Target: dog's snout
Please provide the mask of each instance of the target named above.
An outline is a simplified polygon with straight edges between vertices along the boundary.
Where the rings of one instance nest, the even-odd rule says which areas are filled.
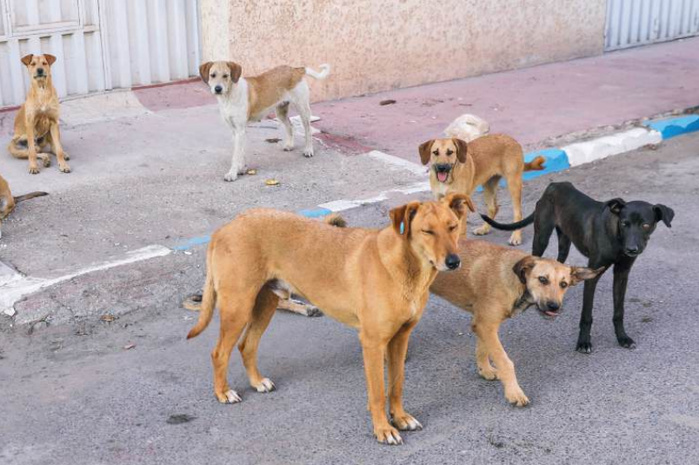
[[[640,248],[636,245],[632,246],[627,246],[626,249],[626,253],[629,255],[636,255],[640,252]]]
[[[37,68],[36,72],[37,72],[38,75],[43,75],[44,73],[44,69],[42,68]]]
[[[446,257],[445,262],[445,264],[449,270],[454,270],[460,267],[461,261],[459,256],[455,254],[450,254]]]
[[[220,94],[221,93],[223,89],[221,85],[217,85],[216,87],[215,85],[214,91],[218,94]]]
[[[448,173],[451,169],[451,165],[449,164],[436,164],[435,167],[436,172],[441,173]]]
[[[552,311],[556,311],[559,310],[560,306],[561,305],[557,302],[553,301],[549,301],[548,303],[547,301],[547,306],[548,310]]]

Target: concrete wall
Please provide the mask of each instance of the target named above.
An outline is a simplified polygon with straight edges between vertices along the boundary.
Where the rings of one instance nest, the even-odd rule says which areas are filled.
[[[333,72],[326,82],[312,84],[314,100],[332,99],[482,74],[603,53],[606,0],[256,0],[200,0],[203,60],[229,59],[241,63],[245,75],[255,74],[278,64],[313,67],[325,62],[333,65]]]

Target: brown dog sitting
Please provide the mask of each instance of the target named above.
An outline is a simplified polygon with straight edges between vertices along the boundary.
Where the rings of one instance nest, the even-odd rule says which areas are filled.
[[[431,286],[431,292],[445,299],[456,306],[473,314],[471,326],[477,337],[476,358],[479,374],[487,380],[500,379],[504,387],[507,401],[518,406],[526,406],[529,400],[518,384],[513,364],[507,355],[498,337],[499,326],[507,319],[515,316],[534,305],[544,317],[553,318],[559,314],[565,294],[569,288],[584,280],[591,279],[603,272],[603,268],[595,270],[565,265],[554,260],[537,257],[518,250],[504,247],[484,241],[461,239],[460,246],[461,269],[451,273],[440,273]],[[495,368],[491,364],[491,360],[495,363]]]
[[[48,195],[46,192],[34,192],[17,197],[13,197],[7,182],[1,175],[0,177],[0,237],[2,237],[2,221],[14,210],[16,203],[36,197]]]
[[[391,225],[383,229],[340,228],[282,211],[259,209],[247,211],[214,233],[207,254],[207,271],[198,323],[188,334],[188,338],[198,336],[211,321],[214,308],[218,303],[221,320],[219,340],[212,354],[215,396],[221,403],[238,403],[242,398],[228,385],[227,372],[231,351],[245,330],[238,346],[251,386],[260,393],[274,390],[274,384],[260,373],[257,366],[257,351],[260,339],[275,312],[280,297],[288,298],[292,291],[321,308],[326,315],[358,330],[363,352],[369,404],[375,436],[380,443],[399,444],[403,442],[398,431],[421,429],[420,423],[403,408],[402,397],[405,357],[411,332],[420,320],[429,295],[429,287],[439,271],[453,270],[461,266],[457,248],[461,222],[467,206],[473,210],[470,198],[454,193],[437,202],[413,202],[390,211]],[[388,361],[389,396],[388,401],[394,427],[389,422],[385,408],[384,359]]]
[[[498,212],[497,189],[499,180],[504,176],[511,196],[515,222],[522,219],[521,203],[522,175],[523,171],[542,170],[545,159],[541,155],[528,163],[524,163],[522,146],[515,140],[505,134],[484,135],[468,143],[456,138],[438,139],[427,141],[420,145],[419,152],[423,166],[431,162],[430,177],[430,184],[433,195],[438,198],[449,193],[460,193],[471,196],[478,186],[483,186],[484,197],[488,210],[488,216],[493,219]],[[512,233],[509,242],[512,246],[522,244],[521,231],[517,230]],[[474,235],[486,235],[490,230],[490,226],[485,224],[474,231]]]
[[[14,135],[8,146],[8,151],[16,158],[29,160],[29,173],[34,174],[40,173],[36,158],[40,157],[45,168],[51,165],[50,156],[42,151],[47,147],[51,147],[57,159],[60,172],[70,173],[70,168],[67,162],[69,155],[63,151],[60,139],[59,122],[59,103],[56,91],[52,84],[51,71],[51,66],[57,58],[50,54],[36,55],[29,54],[20,59],[28,71],[30,79],[30,88],[24,103],[20,108],[15,118],[14,125]]]

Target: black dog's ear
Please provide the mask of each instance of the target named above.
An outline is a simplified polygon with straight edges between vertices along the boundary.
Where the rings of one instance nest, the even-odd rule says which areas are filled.
[[[513,271],[518,277],[523,284],[526,284],[527,274],[534,268],[536,258],[530,255],[525,257],[516,263],[513,268]]]
[[[419,154],[423,165],[428,165],[430,158],[430,154],[431,148],[435,140],[433,139],[422,143],[419,147]]]
[[[664,205],[660,204],[657,204],[652,207],[655,213],[656,221],[660,221],[662,220],[665,225],[669,228],[671,227],[671,223],[674,217],[674,210]]]
[[[465,164],[467,157],[467,143],[460,139],[456,138],[452,138],[452,142],[453,142],[457,149],[456,154],[458,161]]]
[[[615,214],[619,214],[621,210],[621,209],[625,207],[626,203],[623,199],[619,198],[615,198],[606,202],[606,206],[608,206],[611,212]]]

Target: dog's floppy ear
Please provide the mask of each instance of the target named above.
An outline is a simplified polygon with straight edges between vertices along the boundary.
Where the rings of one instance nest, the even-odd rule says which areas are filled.
[[[534,256],[528,255],[517,262],[513,267],[513,271],[518,277],[523,284],[526,284],[527,275],[533,268],[535,264],[536,259]]]
[[[657,204],[652,207],[655,213],[656,221],[660,221],[662,220],[665,225],[669,228],[671,227],[671,223],[674,217],[674,210],[664,205],[660,204]]]
[[[600,275],[605,271],[606,267],[601,267],[597,269],[593,269],[584,267],[571,267],[571,281],[570,285],[573,286],[584,280],[592,279]]]
[[[28,54],[21,58],[21,62],[26,66],[28,66],[31,62],[33,58],[34,55],[32,54]]]
[[[44,56],[50,66],[52,66],[54,62],[55,64],[56,58],[54,55],[48,54],[46,54],[42,55]]]
[[[444,197],[441,201],[445,203],[452,209],[459,219],[463,218],[467,214],[466,207],[472,212],[476,212],[475,207],[469,195],[458,193],[451,193]]]
[[[234,83],[237,83],[241,76],[242,72],[242,67],[236,63],[234,62],[230,62],[230,60],[227,64],[229,68],[231,73],[231,77]]]
[[[202,64],[201,64],[199,68],[199,72],[200,76],[204,82],[208,84],[209,76],[209,72],[214,63],[212,62],[206,62]]]
[[[452,138],[452,142],[453,142],[457,149],[456,154],[458,161],[465,164],[467,157],[467,143],[461,139],[457,138]]]
[[[419,153],[423,166],[429,164],[431,147],[435,141],[434,139],[422,143],[419,147]]]
[[[394,230],[398,234],[407,237],[409,236],[410,229],[410,225],[420,206],[420,202],[414,201],[404,205],[390,210],[390,216]]]
[[[619,214],[621,210],[625,207],[626,203],[623,199],[619,198],[615,198],[610,200],[605,203],[607,207],[609,207],[610,211],[615,214]]]

